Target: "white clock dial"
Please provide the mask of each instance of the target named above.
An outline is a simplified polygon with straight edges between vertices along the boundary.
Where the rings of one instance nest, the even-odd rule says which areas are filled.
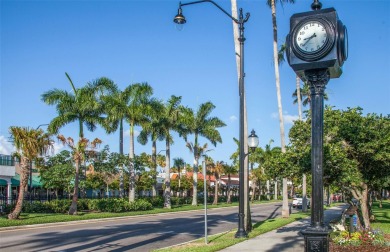
[[[328,36],[325,26],[321,23],[317,21],[309,21],[300,27],[300,28],[296,34],[295,42],[299,49],[306,53],[313,53],[317,52],[323,48],[326,44]]]

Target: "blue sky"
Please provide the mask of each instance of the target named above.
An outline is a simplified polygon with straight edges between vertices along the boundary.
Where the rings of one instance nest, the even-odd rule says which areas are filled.
[[[172,21],[177,12],[178,1],[118,1],[34,1],[2,0],[0,4],[1,35],[0,96],[0,153],[6,154],[13,150],[7,139],[9,126],[26,126],[34,128],[47,123],[56,116],[55,107],[44,104],[41,100],[41,93],[56,88],[70,91],[70,86],[64,73],[68,72],[77,88],[102,76],[110,78],[123,89],[128,85],[139,82],[148,82],[153,88],[155,97],[166,100],[172,95],[182,96],[182,104],[195,109],[203,102],[211,101],[217,106],[212,115],[220,118],[228,125],[220,130],[224,142],[211,149],[210,156],[215,160],[229,161],[229,155],[237,149],[232,137],[238,137],[239,100],[232,25],[231,20],[211,4],[206,3],[182,7],[187,21],[183,30],[179,32]],[[333,7],[337,10],[339,17],[348,28],[349,42],[349,57],[343,68],[343,75],[338,79],[331,79],[326,90],[330,99],[325,103],[340,109],[361,106],[366,113],[390,114],[390,0],[350,0],[328,1],[322,0],[323,8]],[[273,65],[271,9],[266,5],[266,0],[237,0],[237,5],[252,15],[245,26],[245,83],[247,98],[249,131],[254,128],[263,147],[274,139],[273,146],[280,146],[274,69]],[[292,94],[295,89],[295,74],[286,62],[281,66],[280,73],[283,109],[285,118],[286,137],[294,119],[298,116],[297,106],[293,104]],[[277,5],[279,45],[283,42],[289,30],[289,19],[293,13],[309,11],[312,1],[297,0],[296,4]],[[85,135],[90,139],[98,137],[114,151],[118,151],[118,133],[107,135],[101,129]],[[172,158],[181,157],[188,163],[192,163],[192,158],[185,146],[184,140],[175,135],[175,141],[171,153]],[[78,127],[75,123],[63,127],[60,132],[66,136],[77,138]],[[145,152],[150,153],[151,145],[142,146],[137,143],[135,147],[136,155]],[[230,13],[230,0],[215,0],[220,5]],[[129,137],[125,134],[125,153],[129,150]],[[158,151],[166,149],[162,141],[158,146]],[[207,140],[201,139],[202,145]]]

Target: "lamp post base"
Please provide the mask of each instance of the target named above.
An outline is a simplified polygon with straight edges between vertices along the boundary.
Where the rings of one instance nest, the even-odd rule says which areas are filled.
[[[235,235],[235,238],[247,238],[248,236],[245,230],[238,230]]]
[[[329,250],[329,235],[331,231],[332,230],[327,227],[321,227],[317,228],[313,227],[310,227],[300,232],[304,235],[305,245],[305,252],[328,252]]]

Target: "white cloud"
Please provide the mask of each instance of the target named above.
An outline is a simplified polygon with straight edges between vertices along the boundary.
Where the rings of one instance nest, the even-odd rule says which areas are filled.
[[[229,120],[232,121],[237,121],[238,118],[235,116],[233,115],[229,117]]]
[[[0,154],[6,155],[10,155],[11,153],[15,151],[15,149],[11,142],[10,143],[8,138],[1,135],[0,138]]]
[[[297,115],[290,115],[286,112],[284,112],[283,117],[284,123],[287,124],[293,124],[293,122],[299,118]],[[279,119],[279,117],[278,113],[272,113],[271,116],[274,119]]]
[[[284,118],[284,122],[287,124],[293,124],[293,122],[299,119],[299,116],[297,115],[285,115],[283,116]]]

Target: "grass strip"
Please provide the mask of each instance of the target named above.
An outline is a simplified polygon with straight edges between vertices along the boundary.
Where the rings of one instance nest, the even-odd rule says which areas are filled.
[[[171,213],[183,211],[187,211],[200,210],[205,209],[203,205],[194,206],[190,205],[184,205],[182,206],[174,206],[170,209],[160,208],[156,208],[152,210],[144,211],[139,211],[118,213],[100,212],[80,212],[76,215],[59,214],[51,213],[48,214],[44,213],[22,213],[19,219],[15,220],[9,220],[6,215],[0,216],[0,227],[9,227],[29,225],[40,224],[54,223],[98,219],[135,216],[153,214],[167,213]],[[207,208],[209,209],[238,206],[237,202],[231,204],[223,203],[216,205],[208,205]],[[253,204],[261,204],[275,202],[279,201],[258,201]]]
[[[177,251],[184,252],[207,252],[218,251],[225,248],[236,244],[248,239],[253,238],[257,236],[284,226],[290,223],[301,219],[309,216],[309,213],[299,213],[291,214],[289,218],[284,218],[280,217],[273,219],[269,219],[259,222],[254,225],[253,230],[249,233],[248,238],[235,238],[236,229],[231,231],[215,235],[209,236],[208,239],[209,243],[205,245],[204,237],[185,244],[174,246],[162,249],[154,250],[154,252],[173,252]]]

